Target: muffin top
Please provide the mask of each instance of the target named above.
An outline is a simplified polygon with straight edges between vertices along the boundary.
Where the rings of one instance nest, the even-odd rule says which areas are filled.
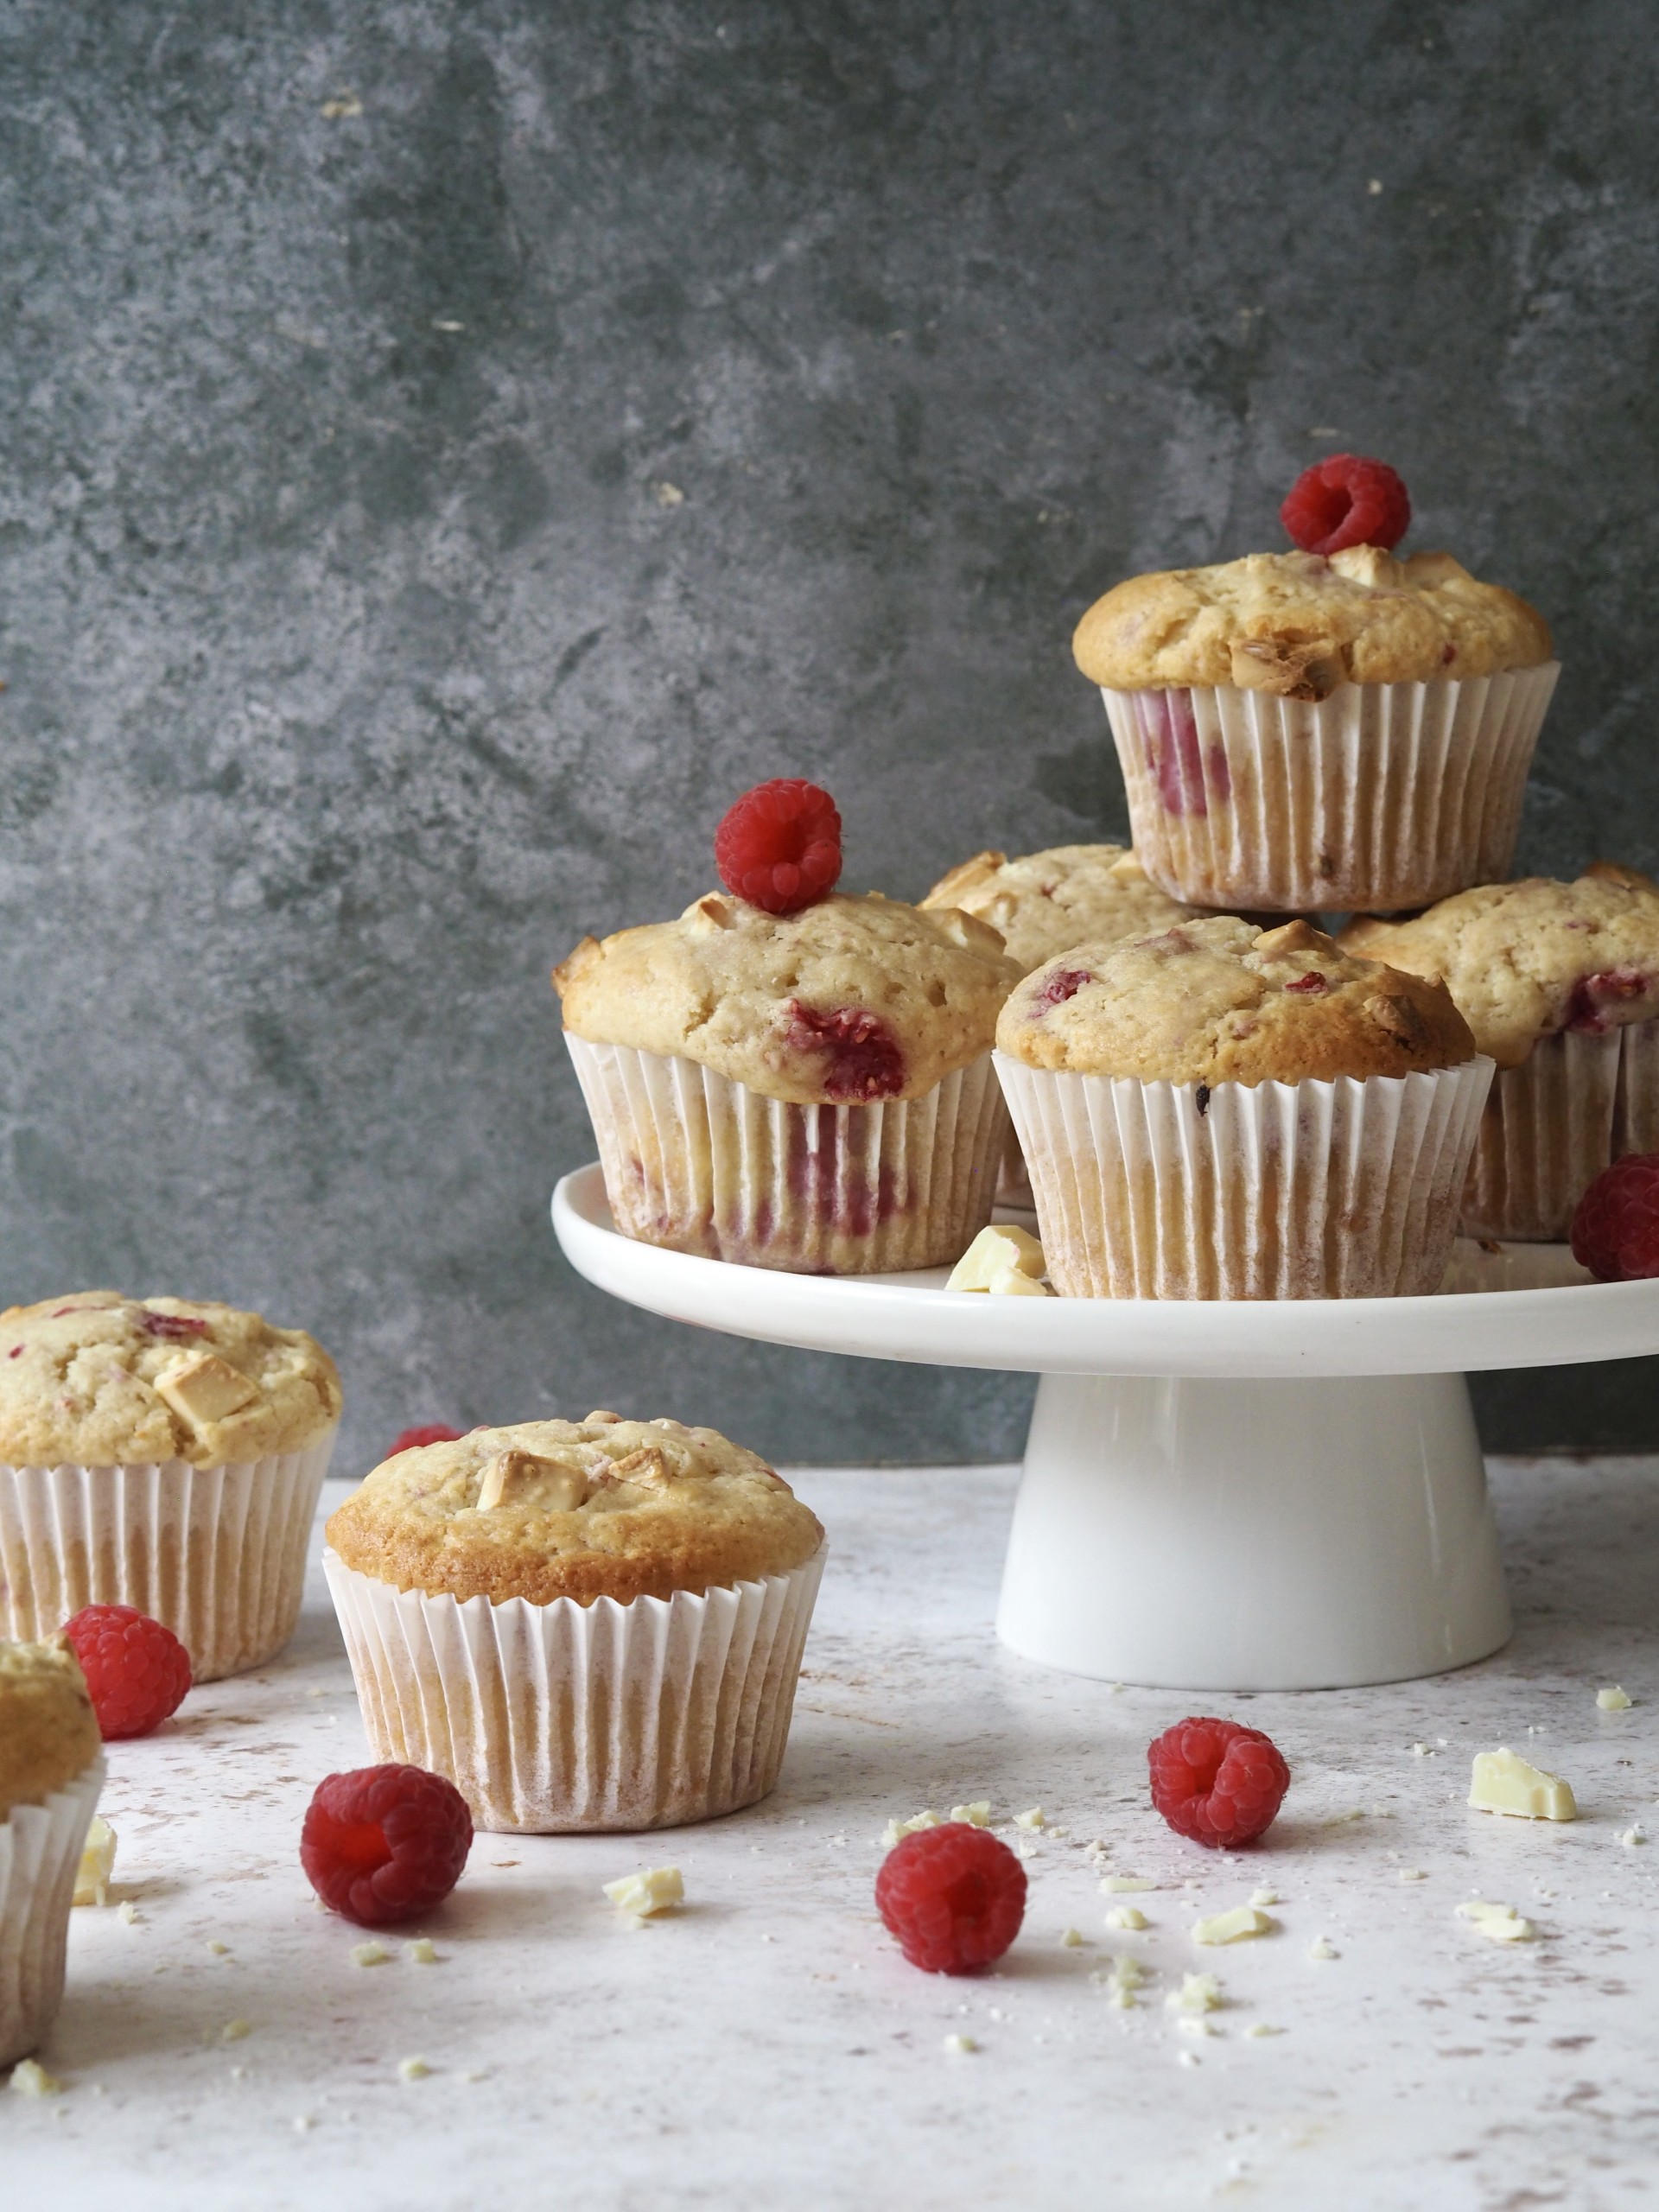
[[[1423,976],[1443,978],[1480,1049],[1504,1067],[1518,1065],[1540,1039],[1567,1028],[1598,1034],[1619,1025],[1659,1018],[1659,883],[1630,868],[1598,861],[1574,882],[1535,878],[1474,888],[1444,899],[1414,919],[1396,922],[1359,918],[1342,932],[1343,947]]]
[[[677,920],[626,930],[600,941],[586,938],[554,974],[567,1028],[581,1038],[696,1061],[770,1097],[803,1104],[918,1097],[991,1048],[998,1010],[1020,971],[1004,954],[999,933],[971,916],[950,909],[927,912],[871,893],[861,899],[834,894],[788,916],[774,916],[732,896],[715,893],[694,902]]]
[[[460,1440],[410,1449],[378,1465],[328,1521],[327,1540],[346,1565],[399,1588],[493,1600],[662,1597],[784,1573],[808,1560],[823,1540],[818,1521],[762,1459],[714,1431],[666,1420],[632,1421],[600,1410],[581,1423],[554,1420],[475,1430]]]
[[[1232,917],[1191,920],[1152,935],[1076,947],[1037,970],[1012,995],[998,1025],[1000,1050],[1032,1067],[1177,1084],[1287,1082],[1437,1070],[1472,1058],[1474,1040],[1445,986],[1344,953],[1333,940],[1300,919],[1266,931]]]
[[[988,923],[1002,935],[1008,954],[1026,973],[1075,944],[1147,931],[1190,918],[1194,911],[1173,899],[1147,880],[1129,849],[1111,843],[1056,847],[1011,860],[1000,851],[985,851],[954,868],[921,900],[923,909],[957,907]]]
[[[40,1643],[0,1642],[0,1821],[19,1805],[38,1805],[79,1776],[101,1753],[101,1735],[81,1669],[67,1637],[60,1632]]]
[[[112,1291],[89,1291],[0,1312],[0,1459],[14,1465],[108,1465],[183,1460],[200,1466],[246,1461],[300,1451],[340,1415],[342,1392],[334,1363],[308,1333],[273,1327],[257,1315],[219,1304],[160,1297],[135,1301]]]
[[[1140,575],[1116,585],[1086,612],[1074,633],[1074,656],[1084,674],[1107,689],[1235,685],[1303,700],[1321,700],[1344,683],[1409,683],[1478,677],[1547,663],[1553,652],[1549,628],[1535,610],[1508,590],[1478,581],[1448,554],[1425,551],[1402,561],[1375,546],[1357,546],[1325,556],[1296,550],[1255,555],[1220,565]]]

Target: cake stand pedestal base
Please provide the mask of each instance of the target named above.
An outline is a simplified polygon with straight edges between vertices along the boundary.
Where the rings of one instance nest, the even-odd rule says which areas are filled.
[[[1466,1383],[1459,1374],[1244,1380],[1046,1374],[1040,1380],[1003,1579],[997,1625],[1001,1640],[1024,1656],[1082,1675],[1179,1689],[1284,1690],[1357,1686],[1424,1676],[1481,1659],[1509,1639],[1511,1619]]]

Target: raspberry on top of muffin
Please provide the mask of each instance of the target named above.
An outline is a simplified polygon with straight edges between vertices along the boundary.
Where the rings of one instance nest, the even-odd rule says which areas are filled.
[[[767,1096],[801,1104],[918,1098],[990,1048],[999,1007],[1020,973],[991,927],[955,910],[925,912],[872,893],[862,898],[831,893],[799,911],[779,916],[729,894],[714,893],[695,901],[678,919],[584,940],[554,973],[566,1027],[587,1040],[694,1060]]]
[[[1538,878],[1483,886],[1450,896],[1408,921],[1357,918],[1341,933],[1344,948],[1419,975],[1442,978],[1473,1032],[1478,1048],[1504,1068],[1517,1066],[1541,1039],[1567,1029],[1599,1034],[1616,1027],[1659,1018],[1659,884],[1637,871],[1612,863],[1597,861],[1573,882]]]
[[[1026,972],[1075,944],[1143,931],[1191,918],[1197,910],[1177,902],[1147,879],[1130,849],[1116,844],[1064,845],[1011,859],[1001,852],[988,849],[950,871],[920,901],[923,911],[956,907],[986,922],[1000,932],[1012,959]]]
[[[308,1333],[274,1327],[258,1315],[214,1302],[156,1297],[138,1300],[102,1289],[67,1294],[0,1313],[0,1459],[14,1465],[113,1465],[182,1460],[201,1467],[299,1452],[340,1415],[342,1392],[333,1361]]]
[[[60,1633],[38,1643],[0,1642],[0,1823],[19,1805],[40,1805],[85,1771],[101,1753],[102,1738],[85,1678],[67,1637]]]
[[[1475,1040],[1444,985],[1344,953],[1331,938],[1300,919],[1266,931],[1232,917],[1188,921],[1154,934],[1073,948],[1034,971],[1011,995],[998,1024],[1000,1050],[1033,1068],[1185,1084],[1286,1082],[1436,1071],[1474,1057]]]
[[[821,1524],[765,1460],[713,1430],[667,1420],[632,1421],[601,1410],[580,1422],[552,1420],[475,1430],[460,1440],[406,1450],[377,1468],[328,1521],[327,1540],[346,1567],[407,1590],[546,1604],[558,1599],[662,1597],[786,1573],[810,1560],[823,1540]]]

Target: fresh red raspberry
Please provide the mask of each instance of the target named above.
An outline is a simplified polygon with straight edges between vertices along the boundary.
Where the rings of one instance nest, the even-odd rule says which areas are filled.
[[[1093,980],[1090,971],[1066,968],[1056,971],[1032,995],[1031,1006],[1033,1017],[1039,1016],[1055,1007],[1069,1001],[1083,988]]]
[[[1177,1723],[1149,1745],[1147,1754],[1153,1803],[1176,1833],[1211,1848],[1232,1848],[1258,1838],[1274,1819],[1290,1782],[1289,1768],[1267,1734],[1219,1718],[1192,1717]]]
[[[1571,1226],[1571,1248],[1574,1257],[1600,1281],[1618,1281],[1659,1277],[1659,1154],[1630,1154],[1612,1163],[1595,1178],[1579,1201]]]
[[[166,1339],[185,1340],[208,1335],[210,1324],[200,1318],[159,1313],[146,1309],[139,1315],[140,1325],[148,1334]]]
[[[820,1082],[828,1099],[854,1103],[889,1097],[901,1090],[906,1076],[903,1050],[883,1019],[864,1009],[846,1007],[823,1014],[791,1000],[785,1009],[788,1020],[784,1042],[795,1052],[827,1055]]]
[[[889,1853],[876,1878],[875,1899],[880,1916],[911,1963],[926,1971],[964,1974],[991,1964],[1006,1952],[1020,1930],[1026,1903],[1027,1879],[1024,1869],[1007,1845],[988,1832],[965,1822],[952,1821],[908,1834]]]
[[[420,1916],[448,1896],[461,1874],[473,1841],[474,1826],[465,1799],[448,1779],[411,1765],[385,1764],[328,1776],[319,1784],[305,1815],[300,1846],[301,1862],[315,1891],[329,1908],[365,1926],[385,1925]]]
[[[65,1631],[75,1649],[86,1680],[102,1737],[106,1740],[141,1737],[152,1732],[177,1709],[193,1684],[191,1661],[184,1645],[166,1625],[128,1605],[111,1604],[86,1606],[65,1624]]]
[[[828,894],[842,870],[841,820],[833,799],[822,789],[800,779],[776,779],[752,788],[734,804],[717,827],[715,849],[718,873],[728,890],[748,903],[779,917],[800,911]]]
[[[1393,469],[1379,461],[1352,454],[1332,454],[1302,472],[1279,511],[1282,526],[1295,544],[1304,551],[1326,556],[1363,543],[1390,550],[1405,536],[1412,516],[1405,483]]]
[[[443,1424],[431,1424],[407,1428],[397,1435],[386,1455],[389,1459],[405,1451],[438,1443],[461,1440],[464,1432]]]

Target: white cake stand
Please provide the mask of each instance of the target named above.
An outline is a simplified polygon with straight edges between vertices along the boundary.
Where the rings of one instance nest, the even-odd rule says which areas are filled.
[[[1000,1637],[1027,1657],[1088,1676],[1180,1688],[1308,1689],[1404,1680],[1470,1662],[1501,1646],[1512,1626],[1464,1371],[1585,1363],[1659,1351],[1659,1282],[1590,1283],[1562,1247],[1459,1248],[1445,1289],[1435,1297],[1268,1303],[1020,1300],[947,1292],[944,1271],[844,1279],[773,1272],[663,1250],[615,1231],[596,1164],[563,1179],[553,1196],[553,1226],[571,1263],[598,1287],[662,1316],[747,1338],[842,1354],[1040,1375],[997,1614]]]

